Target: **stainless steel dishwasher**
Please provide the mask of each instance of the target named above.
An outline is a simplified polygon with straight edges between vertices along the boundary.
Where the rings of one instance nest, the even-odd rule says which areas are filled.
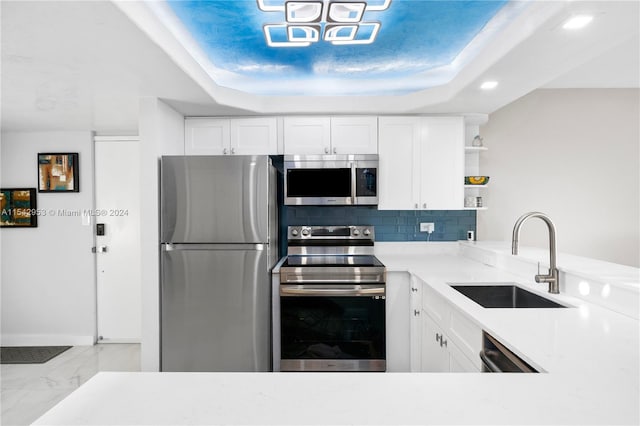
[[[538,371],[520,358],[487,332],[483,331],[483,349],[480,353],[480,357],[482,361],[482,372],[495,373],[538,373]]]

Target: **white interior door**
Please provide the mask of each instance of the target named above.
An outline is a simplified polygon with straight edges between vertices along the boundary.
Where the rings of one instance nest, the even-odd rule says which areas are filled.
[[[141,337],[140,204],[140,148],[138,138],[129,138],[95,137],[95,185],[96,206],[94,219],[94,230],[96,234],[97,312],[98,342],[139,342]],[[103,232],[99,229],[103,225]]]

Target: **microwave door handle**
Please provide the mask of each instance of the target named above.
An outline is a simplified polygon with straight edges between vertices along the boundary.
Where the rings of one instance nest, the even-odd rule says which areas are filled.
[[[356,166],[356,162],[351,162],[351,188],[352,204],[354,205],[356,204],[357,190],[356,186],[357,182],[357,178],[356,174],[357,170]]]

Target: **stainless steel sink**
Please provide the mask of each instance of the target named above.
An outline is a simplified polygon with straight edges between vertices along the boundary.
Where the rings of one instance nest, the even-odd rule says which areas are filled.
[[[451,287],[480,305],[486,308],[567,308],[565,306],[514,285],[474,285],[450,284]]]

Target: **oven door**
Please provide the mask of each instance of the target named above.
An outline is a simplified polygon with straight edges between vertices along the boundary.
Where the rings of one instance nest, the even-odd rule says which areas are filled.
[[[280,285],[281,354],[280,371],[385,371],[385,288],[383,284],[337,284],[288,285]]]

